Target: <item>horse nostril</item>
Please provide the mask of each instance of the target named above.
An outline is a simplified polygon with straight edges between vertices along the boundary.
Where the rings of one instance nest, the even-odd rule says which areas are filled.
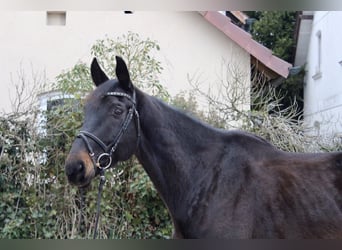
[[[70,177],[75,176],[84,172],[85,168],[85,165],[83,161],[78,161],[76,162],[67,164],[66,167],[66,174]]]
[[[78,162],[76,169],[77,173],[78,171],[79,173],[84,171],[85,167],[83,161],[79,161],[81,162]]]

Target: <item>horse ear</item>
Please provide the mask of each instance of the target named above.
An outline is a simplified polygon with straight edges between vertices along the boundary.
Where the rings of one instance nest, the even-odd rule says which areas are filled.
[[[103,83],[107,81],[109,79],[105,73],[104,73],[99,64],[96,58],[94,58],[91,64],[91,76],[96,86],[98,86]]]
[[[129,72],[126,64],[122,58],[118,56],[116,56],[116,75],[120,84],[123,88],[128,90],[132,90],[133,88],[130,78]]]

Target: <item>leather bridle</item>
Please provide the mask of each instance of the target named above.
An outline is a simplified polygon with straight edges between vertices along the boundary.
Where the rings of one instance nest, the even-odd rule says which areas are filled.
[[[136,108],[136,94],[134,88],[132,97],[126,93],[118,92],[107,92],[104,96],[113,96],[124,97],[131,101],[132,106],[129,110],[123,123],[113,142],[107,145],[100,139],[92,133],[83,130],[79,132],[77,137],[82,139],[84,142],[88,151],[89,155],[92,160],[96,172],[96,168],[100,168],[100,181],[97,199],[97,208],[94,232],[93,238],[96,239],[97,233],[98,224],[100,212],[100,208],[101,196],[105,179],[104,171],[110,167],[112,163],[112,157],[113,153],[117,150],[118,145],[122,137],[125,133],[134,116],[135,117],[135,121],[137,133],[137,138],[136,147],[137,149],[140,139],[140,123],[139,114]],[[102,149],[103,153],[99,154],[96,160],[94,150],[89,142],[89,138],[93,141]],[[84,191],[81,187],[81,209],[84,205]],[[103,161],[106,164],[102,165]]]
[[[136,108],[136,96],[134,90],[132,97],[126,93],[118,92],[107,92],[104,96],[115,96],[124,97],[131,101],[133,105],[129,110],[124,121],[123,121],[122,125],[113,142],[108,145],[106,145],[103,141],[93,134],[89,132],[84,130],[80,131],[77,137],[83,139],[93,163],[95,168],[97,167],[101,170],[107,169],[111,166],[112,162],[112,157],[113,153],[117,150],[118,145],[122,137],[125,133],[128,127],[134,116],[135,117],[135,121],[137,133],[137,147],[140,139],[140,125],[139,114]],[[101,148],[103,152],[96,159],[94,151],[90,143],[89,144],[89,139],[95,142]]]

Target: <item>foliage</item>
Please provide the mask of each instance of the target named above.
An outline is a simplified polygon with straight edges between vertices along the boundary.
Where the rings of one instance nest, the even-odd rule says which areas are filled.
[[[171,105],[175,106],[175,107],[191,116],[198,118],[200,120],[204,121],[213,126],[219,128],[223,128],[225,127],[225,123],[222,117],[218,114],[217,110],[210,110],[207,112],[199,107],[197,101],[196,97],[195,92],[189,91],[190,92],[184,91],[183,91],[174,96],[171,100]]]
[[[143,41],[137,33],[128,32],[128,34],[121,37],[117,37],[117,39],[112,39],[108,38],[98,40],[92,47],[91,52],[95,57],[101,58],[101,62],[103,63],[103,67],[108,74],[115,77],[115,56],[118,55],[122,56],[125,60],[130,71],[131,80],[139,87],[149,94],[159,97],[168,102],[169,95],[167,91],[159,82],[158,76],[162,71],[163,69],[160,62],[155,57],[155,52],[159,51],[160,49],[159,45],[154,41],[148,38]]]
[[[296,12],[292,11],[264,11],[255,15],[258,19],[254,23],[252,29],[252,35],[254,39],[273,51],[275,55],[287,61],[292,61],[294,54],[294,47],[295,45],[294,36],[296,17]]]
[[[288,62],[293,62],[295,57],[295,32],[297,12],[295,11],[247,11],[246,14],[255,19],[252,28],[252,34],[253,38],[271,50],[277,56]],[[283,96],[281,103],[285,109],[290,107],[292,102],[296,102],[300,113],[303,109],[304,104],[303,97],[304,76],[305,72],[303,67],[299,73],[300,74],[293,75],[289,75],[287,79],[276,88],[277,92]]]
[[[90,76],[89,67],[86,63],[78,62],[74,67],[67,71],[63,72],[57,76],[52,88],[58,91],[62,90],[63,94],[69,95],[73,95],[73,98],[79,100],[83,98],[85,94],[92,90],[94,85],[93,84]]]
[[[298,74],[294,75],[290,75],[285,81],[278,86],[277,85],[276,89],[278,93],[282,93],[283,97],[280,101],[280,102],[283,106],[284,107],[290,107],[293,103],[297,103],[298,105],[298,112],[300,113],[303,111],[304,107],[304,81],[305,73],[304,66],[302,66]],[[296,117],[300,119],[300,116]]]

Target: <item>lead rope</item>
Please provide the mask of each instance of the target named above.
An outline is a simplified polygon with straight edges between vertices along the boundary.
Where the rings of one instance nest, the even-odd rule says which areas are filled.
[[[95,222],[94,231],[93,239],[96,239],[97,235],[98,224],[100,215],[100,211],[101,207],[100,208],[101,199],[103,188],[104,185],[106,180],[105,181],[104,169],[101,169],[100,176],[100,180],[98,192],[97,201],[97,205],[96,218]]]
[[[85,204],[86,192],[85,188],[81,187],[80,189],[79,187],[80,197],[80,217],[79,226],[80,232],[82,236],[85,236],[86,227],[85,222],[85,214],[84,216],[85,210]]]

